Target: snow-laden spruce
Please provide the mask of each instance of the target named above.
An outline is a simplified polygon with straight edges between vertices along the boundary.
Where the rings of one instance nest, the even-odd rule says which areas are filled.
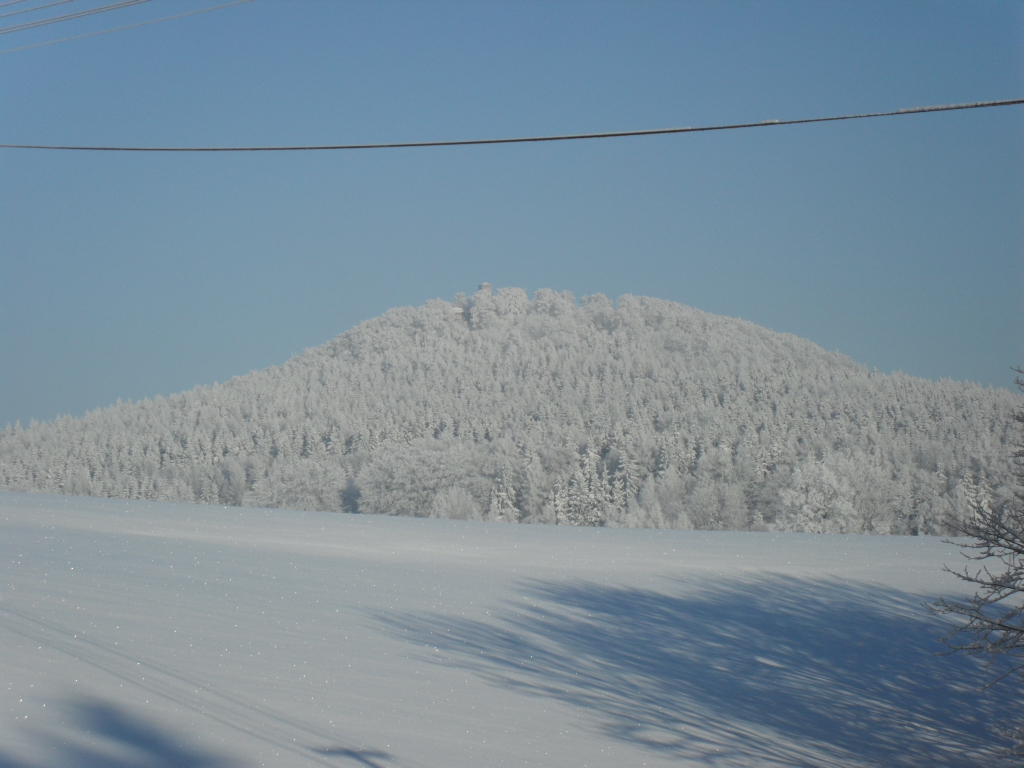
[[[173,396],[130,403],[0,433],[0,486],[9,490],[317,510],[585,525],[720,529],[772,528],[818,532],[944,533],[943,521],[1009,497],[1012,480],[1010,441],[1017,394],[971,384],[879,374],[797,337],[657,299],[625,295],[615,304],[600,294],[576,302],[571,294],[540,289],[532,301],[523,290],[487,288],[470,297],[393,310],[279,366]]]

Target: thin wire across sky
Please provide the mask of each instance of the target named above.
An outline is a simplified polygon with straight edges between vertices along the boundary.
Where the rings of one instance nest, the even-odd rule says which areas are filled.
[[[0,55],[14,53],[40,47],[121,31],[205,13],[252,2],[252,0],[234,0],[226,3],[185,12],[129,24],[41,42],[25,45],[19,47],[0,50]],[[116,4],[112,6],[105,7],[105,10],[113,10],[127,6]],[[27,10],[38,10],[44,6]],[[15,4],[24,0],[14,0]],[[5,33],[0,27],[0,34]],[[0,3],[0,9],[5,5]],[[55,19],[63,21],[68,19]],[[64,2],[71,0],[60,0]]]
[[[118,152],[267,152],[358,150],[467,146],[547,142],[630,137],[705,132],[817,123],[1007,106],[1024,104],[1024,98],[956,104],[915,107],[891,111],[784,120],[773,120],[695,127],[683,127],[610,132],[484,139],[353,144],[276,146],[231,146],[197,147],[49,145],[45,144],[0,144],[0,148],[44,150]]]
[[[103,13],[149,2],[149,0],[123,0],[120,2],[63,15],[51,17],[0,28],[0,35],[23,31],[29,29],[67,21]],[[45,5],[23,11],[38,10],[49,6]],[[54,5],[59,3],[50,3]]]

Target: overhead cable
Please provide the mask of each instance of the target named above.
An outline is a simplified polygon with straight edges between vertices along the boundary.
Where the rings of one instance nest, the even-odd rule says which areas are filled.
[[[462,146],[545,142],[690,133],[815,123],[994,107],[1024,104],[1024,99],[1004,100],[908,108],[892,111],[787,120],[776,120],[697,127],[687,127],[594,133],[487,139],[330,145],[278,146],[231,146],[197,147],[47,145],[43,144],[14,144],[0,143],[0,148],[21,149],[126,152],[262,152],[352,150]]]
[[[122,0],[121,2],[77,12],[7,27],[0,28],[0,35],[7,34],[56,23],[75,19],[149,2],[151,0]]]
[[[55,0],[55,2],[51,2],[43,5],[11,12],[0,14],[0,18],[4,18],[17,15],[38,11],[46,8],[71,2],[74,0]]]
[[[251,2],[253,0],[233,0],[233,2],[174,15],[135,23],[114,28],[101,30],[69,37],[37,43],[16,48],[0,50],[0,55],[17,52],[39,47],[110,33],[170,20],[172,20]]]

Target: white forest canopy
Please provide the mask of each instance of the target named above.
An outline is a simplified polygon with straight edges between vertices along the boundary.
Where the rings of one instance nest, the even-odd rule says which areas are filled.
[[[217,504],[581,525],[908,534],[948,534],[946,523],[1012,495],[1012,417],[1019,395],[973,384],[879,374],[803,339],[658,299],[624,295],[615,303],[598,294],[577,302],[567,293],[487,288],[471,296],[394,309],[286,362],[213,386],[0,431],[0,487],[8,490]]]

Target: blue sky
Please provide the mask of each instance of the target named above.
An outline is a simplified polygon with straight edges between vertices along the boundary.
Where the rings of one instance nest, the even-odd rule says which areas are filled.
[[[390,308],[471,291],[481,282],[592,293],[653,295],[805,337],[883,371],[1011,386],[1010,366],[1024,363],[1024,106],[731,132],[534,145],[271,155],[158,155],[0,150],[0,424],[38,420],[211,383],[282,361]],[[1004,2],[552,3],[373,3],[256,1],[233,8],[0,56],[0,143],[215,145],[414,141],[617,130],[795,118],[1024,96],[1024,4]],[[213,0],[155,0],[137,7],[0,36],[0,51],[218,4]],[[0,21],[0,27],[77,7],[79,3]]]

